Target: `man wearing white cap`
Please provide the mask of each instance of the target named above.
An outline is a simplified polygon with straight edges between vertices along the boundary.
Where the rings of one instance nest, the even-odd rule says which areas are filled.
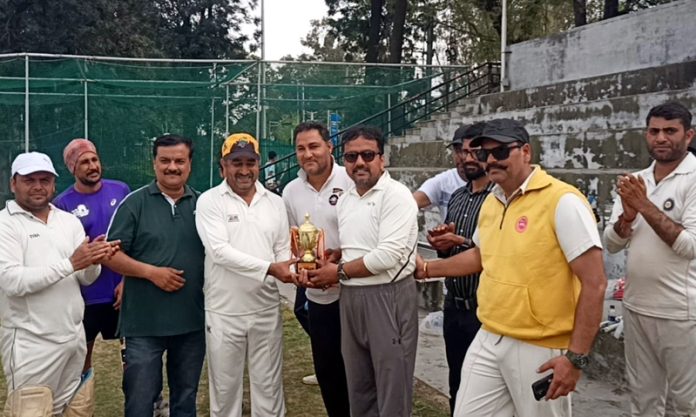
[[[205,248],[205,302],[206,340],[210,387],[210,417],[242,415],[244,362],[248,356],[252,416],[280,417],[285,415],[282,381],[282,319],[280,311],[280,299],[276,281],[292,282],[289,224],[282,198],[263,187],[259,181],[259,145],[256,139],[245,133],[237,133],[228,137],[223,144],[221,153],[225,179],[217,186],[203,193],[197,202],[196,227]]]
[[[50,201],[55,192],[55,181],[57,174],[49,157],[39,152],[20,153],[12,164],[10,186],[15,196],[0,213],[0,322],[0,350],[9,393],[6,405],[6,416],[30,416],[71,415],[68,405],[79,389],[86,350],[84,331],[82,324],[84,305],[80,292],[80,285],[88,285],[96,279],[101,269],[99,264],[113,254],[119,243],[107,243],[103,235],[89,242],[78,219],[52,205]]]

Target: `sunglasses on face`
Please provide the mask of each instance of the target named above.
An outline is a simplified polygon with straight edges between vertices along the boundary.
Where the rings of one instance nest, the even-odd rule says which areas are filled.
[[[479,161],[483,162],[487,161],[489,155],[492,155],[494,159],[500,161],[508,159],[510,155],[512,149],[520,148],[524,145],[517,145],[507,146],[503,146],[490,149],[483,149],[483,148],[476,150],[476,157]]]
[[[364,162],[370,162],[374,160],[377,155],[381,155],[381,152],[369,151],[364,151],[360,152],[348,152],[343,154],[344,161],[351,163],[355,163],[360,155]]]

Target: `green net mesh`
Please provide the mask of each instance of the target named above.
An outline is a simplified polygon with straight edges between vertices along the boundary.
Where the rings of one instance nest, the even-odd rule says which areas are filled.
[[[302,120],[319,120],[331,126],[333,132],[359,122],[406,99],[423,93],[461,67],[374,66],[312,63],[261,63],[254,61],[212,62],[180,62],[91,59],[75,57],[17,56],[0,57],[0,121],[3,131],[0,168],[9,179],[11,160],[25,149],[28,132],[28,149],[47,153],[52,159],[60,175],[57,186],[59,192],[72,184],[73,179],[62,162],[62,150],[71,139],[88,136],[99,150],[105,177],[122,180],[135,189],[152,180],[152,141],[161,134],[172,133],[190,137],[196,143],[190,185],[203,191],[219,181],[218,164],[220,146],[227,134],[244,131],[260,136],[263,164],[272,149],[281,159],[276,172],[284,172],[280,182],[286,182],[296,175],[294,158],[281,158],[293,153],[292,130]],[[3,198],[10,196],[6,179]],[[379,119],[383,123],[394,114],[387,114]],[[28,97],[28,127],[25,106]]]

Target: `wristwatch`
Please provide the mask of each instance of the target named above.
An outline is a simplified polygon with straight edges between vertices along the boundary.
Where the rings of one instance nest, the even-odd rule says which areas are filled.
[[[589,363],[589,355],[579,354],[568,350],[565,355],[574,367],[580,370],[584,369]]]
[[[337,268],[337,275],[339,279],[339,281],[346,281],[350,279],[350,278],[345,272],[343,266],[344,268],[344,264],[343,262],[339,262]]]

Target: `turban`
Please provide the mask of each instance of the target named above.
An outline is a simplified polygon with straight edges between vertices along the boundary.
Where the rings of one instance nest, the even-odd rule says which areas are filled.
[[[74,174],[77,162],[81,155],[87,152],[92,152],[98,154],[95,145],[87,139],[74,139],[66,146],[63,152],[63,156],[64,162],[70,173]]]

